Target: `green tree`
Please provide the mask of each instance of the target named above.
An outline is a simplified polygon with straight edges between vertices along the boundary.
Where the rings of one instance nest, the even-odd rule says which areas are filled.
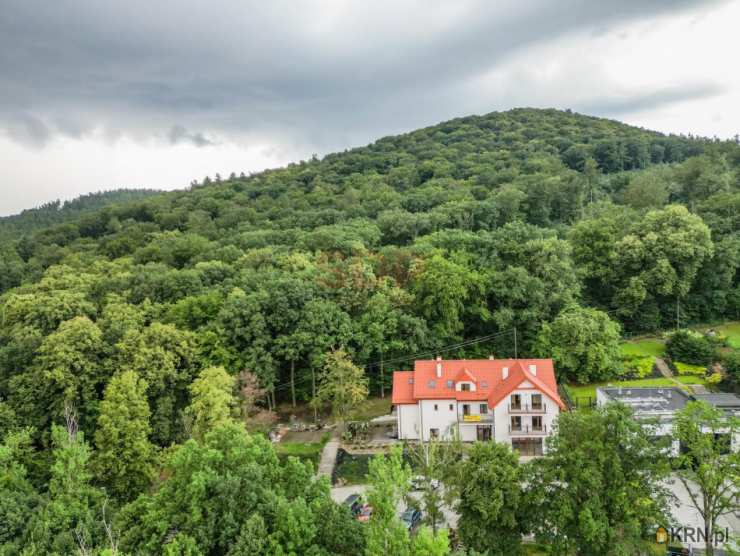
[[[408,492],[411,475],[411,469],[403,462],[401,446],[395,446],[387,456],[383,454],[377,455],[370,461],[368,478],[370,485],[367,493],[368,497],[368,502],[373,509],[373,513],[367,526],[366,537],[367,543],[365,552],[367,556],[386,556],[390,554],[401,556],[407,556],[411,555],[411,549],[408,532],[398,517],[397,510],[398,505]]]
[[[102,519],[103,494],[91,485],[90,459],[91,451],[83,436],[83,432],[78,432],[76,418],[68,406],[66,420],[66,427],[52,425],[53,461],[48,489],[48,500],[31,520],[26,531],[25,545],[33,553],[56,554],[69,554],[77,552],[81,544],[88,547],[102,545],[104,535]]]
[[[552,357],[555,362],[559,378],[585,383],[613,378],[617,373],[621,355],[619,344],[620,340],[620,325],[611,320],[607,314],[599,310],[571,305],[561,312],[552,323],[544,323],[537,340],[536,350],[542,357]]]
[[[223,367],[210,367],[203,370],[190,387],[191,397],[191,402],[184,412],[191,420],[191,426],[192,436],[197,439],[202,439],[207,432],[225,424],[233,422],[235,413],[236,403],[234,396],[235,379],[227,373]]]
[[[412,544],[412,554],[415,556],[446,556],[450,554],[450,550],[448,534],[446,530],[442,530],[435,533],[428,527],[421,527],[413,539]]]
[[[0,554],[20,554],[23,544],[23,535],[27,525],[33,515],[37,512],[42,500],[29,480],[26,466],[24,462],[26,456],[31,450],[31,435],[28,429],[7,434],[0,446]]]
[[[453,442],[432,441],[408,445],[407,449],[415,470],[421,479],[421,504],[424,515],[424,520],[431,528],[434,535],[438,534],[438,526],[444,519],[443,509],[445,505],[451,507],[457,492],[451,480],[457,463],[462,453],[461,443],[457,439]],[[450,487],[440,488],[443,482],[450,482]]]
[[[474,443],[468,457],[460,463],[460,470],[458,474],[460,500],[458,504],[460,538],[467,547],[494,555],[521,554],[521,538],[524,531],[524,517],[528,512],[523,494],[523,474],[518,461],[518,455],[504,444],[494,442]]]
[[[527,497],[531,515],[538,517],[530,523],[538,537],[550,543],[556,553],[574,552],[583,556],[605,554],[635,554],[639,552],[643,537],[665,521],[668,494],[662,482],[666,478],[669,468],[661,447],[652,440],[648,428],[633,418],[631,409],[618,403],[588,412],[563,413],[558,417],[556,434],[548,438],[546,455],[538,460],[530,477]]]
[[[340,349],[327,354],[324,361],[324,367],[316,394],[315,403],[330,403],[335,416],[343,422],[346,418],[350,409],[367,398],[368,392],[367,380],[362,369],[354,364],[345,351]]]
[[[95,437],[96,452],[94,458],[94,469],[100,483],[106,486],[109,492],[119,500],[129,500],[147,488],[153,478],[154,449],[149,440],[150,428],[149,418],[150,412],[146,396],[147,383],[132,371],[125,371],[113,377],[106,388],[100,410]]]
[[[710,556],[714,554],[713,539],[719,517],[737,512],[740,508],[740,451],[732,448],[732,442],[740,433],[740,421],[734,416],[704,402],[689,402],[676,416],[674,423],[674,438],[679,441],[682,448],[681,453],[675,461],[676,475],[688,493],[693,506],[704,521],[706,538],[705,547],[706,554]]]

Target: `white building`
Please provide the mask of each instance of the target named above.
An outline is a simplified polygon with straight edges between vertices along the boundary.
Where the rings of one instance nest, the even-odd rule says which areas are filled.
[[[551,433],[553,422],[564,405],[559,396],[551,359],[531,359],[437,360],[416,360],[413,371],[398,371],[394,373],[392,402],[396,408],[399,439],[427,441],[431,438],[451,439],[456,434],[462,441],[491,440],[508,443],[522,455],[541,455],[545,449],[544,438]]]

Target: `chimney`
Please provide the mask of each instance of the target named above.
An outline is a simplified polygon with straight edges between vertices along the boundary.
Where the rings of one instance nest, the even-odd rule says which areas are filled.
[[[494,354],[489,354],[489,360],[493,360],[495,359]]]
[[[529,371],[532,375],[536,376],[537,372],[537,368],[535,364],[530,364],[529,367]]]
[[[509,370],[508,367],[503,367],[502,370],[502,377],[504,380],[508,378],[509,374]]]
[[[437,356],[436,359],[436,376],[438,379],[442,377],[442,360],[441,356]]]

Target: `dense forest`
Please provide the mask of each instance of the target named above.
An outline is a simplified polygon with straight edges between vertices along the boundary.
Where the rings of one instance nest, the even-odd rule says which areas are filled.
[[[0,466],[23,465],[14,477],[13,524],[0,531],[0,546],[17,538],[40,543],[37,553],[63,552],[80,541],[65,529],[66,512],[101,503],[100,485],[120,504],[130,502],[116,516],[127,532],[121,542],[133,552],[152,552],[166,540],[192,544],[209,554],[224,554],[237,537],[245,543],[259,531],[269,532],[277,547],[289,534],[274,514],[300,511],[312,515],[314,548],[302,547],[296,553],[343,553],[340,544],[357,534],[350,520],[345,541],[314,525],[329,511],[328,494],[307,479],[307,469],[276,466],[269,444],[225,426],[175,448],[198,433],[198,420],[212,392],[237,391],[246,411],[313,399],[327,352],[342,348],[370,379],[370,392],[387,394],[391,370],[412,364],[414,355],[478,356],[551,355],[557,322],[578,317],[580,331],[632,334],[740,316],[740,147],[739,143],[656,133],[567,111],[519,109],[506,112],[461,118],[343,152],[252,175],[207,178],[185,191],[88,199],[77,206],[51,206],[0,222],[0,436],[9,435],[0,454]],[[177,513],[182,489],[197,488],[196,468],[215,453],[227,455],[207,467],[218,476],[244,465],[243,475],[274,486],[273,490],[225,483],[219,505],[241,504],[246,496],[265,518],[224,524],[221,539],[199,538],[200,516]],[[118,474],[127,457],[111,457],[110,437],[125,434],[141,451],[129,459],[149,462],[126,480]],[[154,469],[164,458],[187,484],[168,482],[153,494],[146,491]],[[595,365],[584,374],[559,367],[560,379],[584,381],[609,378],[620,371],[611,364]],[[105,526],[89,522],[87,531],[98,540],[106,536]],[[89,458],[92,466],[68,485],[65,473],[85,467]],[[26,528],[26,521],[41,503],[44,510]],[[71,516],[76,524],[90,517]]]

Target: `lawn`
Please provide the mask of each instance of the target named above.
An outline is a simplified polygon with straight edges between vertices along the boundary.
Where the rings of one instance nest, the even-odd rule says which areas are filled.
[[[733,322],[725,324],[713,328],[727,337],[729,346],[735,349],[740,349],[740,322]]]
[[[279,442],[274,445],[276,453],[281,460],[285,460],[288,456],[294,456],[298,458],[302,461],[311,461],[316,469],[317,468],[324,446],[329,439],[330,434],[326,432],[319,442]]]
[[[706,381],[703,378],[694,376],[681,376],[674,379],[670,379],[662,377],[619,381],[611,381],[581,385],[569,385],[568,387],[572,397],[590,397],[595,398],[596,394],[596,388],[607,386],[636,387],[663,387],[678,386],[677,381],[683,385],[694,384],[706,385]]]
[[[621,344],[621,351],[624,356],[643,356],[662,357],[665,351],[665,345],[663,341],[652,338],[641,339],[643,340],[630,341],[626,341]]]
[[[391,403],[390,390],[385,398],[375,397],[369,398],[356,406],[350,413],[347,420],[354,421],[366,421],[379,416],[389,414],[391,410]]]

